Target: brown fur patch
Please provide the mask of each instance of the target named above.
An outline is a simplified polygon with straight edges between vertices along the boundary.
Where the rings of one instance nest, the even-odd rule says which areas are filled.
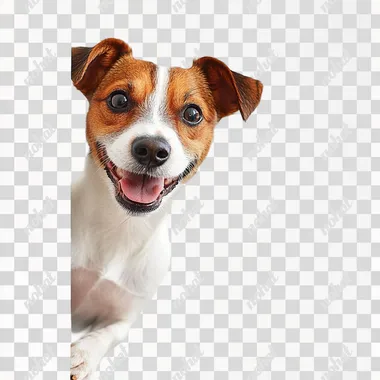
[[[72,80],[76,88],[82,92],[89,100],[105,75],[120,57],[125,55],[132,56],[132,49],[124,41],[113,38],[109,38],[102,41],[93,47],[72,47],[72,63],[71,74]]]
[[[223,62],[213,57],[203,57],[194,61],[194,65],[198,67],[205,76],[214,98],[215,104],[219,119],[231,115],[239,110],[243,119],[245,122],[258,105],[260,101],[263,88],[261,82],[230,70],[228,66]]]
[[[174,68],[170,70],[169,82],[167,96],[168,108],[167,106],[168,115],[186,151],[197,158],[197,164],[187,178],[186,176],[186,181],[194,175],[197,169],[207,155],[213,139],[214,127],[217,122],[217,115],[213,98],[207,83],[201,72],[197,67],[194,66],[188,69]],[[203,120],[196,126],[190,126],[182,120],[182,113],[185,107],[191,104],[196,104],[201,108],[203,115]]]
[[[94,159],[99,163],[100,162],[96,148],[96,140],[100,137],[119,132],[127,128],[136,122],[139,117],[141,117],[145,110],[144,104],[153,91],[155,86],[155,79],[157,66],[150,62],[135,59],[130,56],[122,56],[108,72],[96,90],[91,100],[87,118],[86,136]],[[119,113],[115,113],[107,106],[107,99],[111,93],[117,90],[122,90],[126,92],[130,106],[127,112]]]

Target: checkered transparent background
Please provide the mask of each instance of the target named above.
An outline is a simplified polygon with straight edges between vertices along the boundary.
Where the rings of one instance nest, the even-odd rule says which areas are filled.
[[[328,378],[368,380],[380,378],[380,324],[379,221],[380,179],[379,172],[380,126],[380,2],[367,0],[293,1],[275,0],[182,0],[183,4],[168,0],[122,1],[98,1],[0,0],[0,376],[0,380],[43,379],[68,379],[70,331],[70,183],[82,169],[86,152],[84,129],[87,103],[70,83],[70,46],[93,45],[106,37],[118,37],[131,44],[135,56],[167,66],[189,66],[193,56],[210,55],[222,59],[234,70],[249,75],[259,75],[265,87],[261,104],[246,124],[236,114],[217,125],[214,146],[197,176],[179,194],[174,201],[171,238],[173,245],[171,271],[123,344],[129,357],[115,360],[122,350],[116,348],[102,361],[100,379],[228,379],[239,380],[258,379],[322,379],[335,358],[341,357],[343,345],[352,354]],[[339,136],[345,123],[350,135],[324,159],[320,157],[329,146],[332,136]],[[49,275],[54,279],[28,310],[24,304]],[[184,302],[175,301],[199,271],[200,286],[187,291]],[[198,346],[203,353],[183,376],[179,374]],[[258,228],[252,228],[255,218],[267,208],[272,197],[272,210],[261,218]],[[334,299],[326,309],[322,301],[328,297],[331,284],[335,285]],[[338,216],[326,235],[321,231],[331,215]],[[271,286],[265,287],[270,272],[278,279]],[[247,301],[257,293],[257,304],[251,309]],[[344,275],[350,284],[337,290]],[[32,158],[24,157],[29,149],[37,149]],[[261,148],[252,156],[252,149],[262,140]],[[50,137],[43,140],[45,129],[54,131]],[[38,368],[36,361],[44,356],[48,359]],[[38,226],[27,233],[25,228],[32,223]],[[183,214],[190,215],[183,229]],[[350,59],[339,66],[345,53]],[[41,73],[33,73],[43,61]],[[351,206],[342,213],[344,201]]]

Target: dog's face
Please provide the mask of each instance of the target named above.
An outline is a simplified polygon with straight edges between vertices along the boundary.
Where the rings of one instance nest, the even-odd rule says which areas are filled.
[[[151,212],[159,207],[163,200],[176,186],[180,182],[188,180],[194,174],[208,153],[213,137],[214,127],[220,119],[239,110],[245,121],[259,104],[263,86],[260,82],[232,71],[222,62],[214,58],[204,57],[194,61],[193,65],[190,69],[160,67],[150,62],[135,59],[129,46],[121,40],[111,38],[102,41],[92,48],[80,47],[72,48],[72,79],[74,84],[89,100],[86,133],[91,155],[97,164],[106,170],[111,188],[118,203],[129,212],[136,214]]]

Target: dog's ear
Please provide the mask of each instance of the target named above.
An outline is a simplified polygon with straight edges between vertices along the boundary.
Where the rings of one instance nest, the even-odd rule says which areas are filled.
[[[132,55],[132,49],[124,41],[113,38],[107,38],[91,48],[87,47],[72,47],[72,60],[71,77],[74,85],[79,90],[90,100],[94,92],[107,72],[123,54]]]
[[[239,111],[245,122],[259,104],[263,90],[263,86],[261,82],[252,78],[243,75],[230,70],[226,64],[216,58],[210,57],[203,57],[194,61],[193,65],[199,67],[205,76],[214,99],[219,119]]]

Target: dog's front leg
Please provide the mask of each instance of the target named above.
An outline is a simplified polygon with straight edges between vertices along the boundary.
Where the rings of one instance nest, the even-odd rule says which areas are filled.
[[[125,339],[133,322],[130,320],[122,320],[102,327],[98,326],[80,339],[71,345],[71,380],[90,380],[95,379],[95,372],[101,360],[108,350]]]

